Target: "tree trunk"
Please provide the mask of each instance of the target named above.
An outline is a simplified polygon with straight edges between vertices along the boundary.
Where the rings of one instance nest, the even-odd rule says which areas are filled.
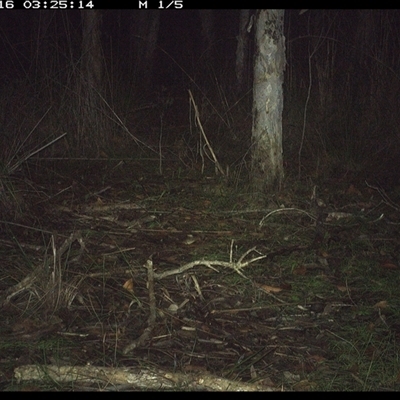
[[[137,83],[140,83],[142,88],[147,88],[151,82],[151,78],[154,74],[153,68],[154,60],[154,56],[158,39],[160,23],[160,10],[148,10],[144,12],[141,10],[135,10],[132,14],[132,29],[130,33],[134,52],[134,62],[135,74],[137,78]]]
[[[40,80],[44,77],[50,76],[55,71],[51,71],[52,61],[51,57],[53,57],[54,53],[51,49],[50,40],[52,36],[50,31],[51,25],[54,21],[54,14],[48,10],[40,10],[38,13],[38,18],[33,20],[35,24],[35,29],[34,36],[35,34],[34,52],[31,57],[35,59],[35,65],[36,69],[35,73],[35,77],[39,77]]]
[[[250,9],[244,9],[240,11],[239,33],[237,38],[236,59],[236,75],[238,87],[237,93],[241,93],[245,87],[246,80],[248,69],[249,59],[248,55],[249,51],[249,35],[248,28],[250,16]]]
[[[203,51],[206,56],[207,60],[212,62],[213,58],[213,45],[215,44],[214,23],[214,10],[199,10],[199,14],[201,22],[201,34],[203,42]]]
[[[258,10],[256,16],[254,80],[253,89],[253,117],[252,140],[252,179],[253,187],[260,197],[270,191],[280,190],[281,184],[284,176],[282,152],[282,122],[283,100],[283,76],[285,65],[285,39],[283,33],[284,10]]]
[[[101,17],[99,11],[95,10],[86,10],[81,12],[82,20],[82,61],[77,91],[79,95],[76,114],[77,124],[76,140],[74,144],[75,151],[81,155],[90,156],[99,156],[102,147],[106,147],[108,136],[108,132],[103,110],[103,101],[101,98],[103,95],[102,77],[103,73],[103,60],[100,36],[100,29]]]

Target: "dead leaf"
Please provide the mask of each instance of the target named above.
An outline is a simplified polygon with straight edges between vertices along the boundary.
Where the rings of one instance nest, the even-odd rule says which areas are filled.
[[[350,213],[340,212],[329,212],[325,220],[327,222],[337,221],[341,219],[349,218],[353,216],[354,215]]]
[[[389,260],[385,260],[380,263],[380,267],[384,269],[393,270],[398,269],[398,265]]]
[[[293,272],[294,275],[302,276],[306,275],[307,271],[307,268],[303,265],[301,266],[299,266],[294,269]]]
[[[129,279],[124,283],[123,288],[130,292],[130,293],[134,293],[134,288],[133,279],[131,278]]]
[[[190,245],[196,242],[196,239],[192,234],[188,234],[186,238],[182,243],[188,245]]]
[[[159,259],[162,261],[163,261],[173,264],[180,264],[181,260],[179,259],[178,259],[177,255],[171,255],[173,256],[168,256],[164,258]]]
[[[315,382],[310,381],[306,380],[301,380],[300,382],[296,383],[293,385],[293,389],[297,391],[306,391],[315,390],[317,387],[317,383]]]
[[[284,377],[287,382],[292,383],[299,383],[301,378],[300,379],[300,375],[292,373],[289,371],[284,371],[283,374]]]
[[[377,348],[374,346],[369,346],[365,349],[364,353],[368,358],[372,360],[378,358],[381,353],[381,351]]]
[[[258,285],[261,290],[263,290],[268,293],[278,293],[282,291],[284,289],[277,287],[275,287],[267,285]]]
[[[352,183],[347,190],[347,195],[351,195],[355,194],[357,195],[361,195],[360,189],[359,191]]]
[[[356,364],[352,364],[348,370],[349,370],[349,372],[355,375],[358,375],[359,373],[359,364],[355,363]]]
[[[369,322],[368,329],[369,331],[373,331],[375,329],[376,325],[375,324],[371,322],[370,324]]]
[[[323,356],[315,354],[316,355],[312,355],[308,357],[308,361],[309,360],[315,363],[320,363],[326,361],[326,357],[325,359]]]
[[[172,305],[171,303],[167,310],[172,314],[174,314],[179,310],[179,306],[177,304],[173,303]]]
[[[338,285],[337,284],[337,289],[342,292],[347,292],[348,288],[346,286]]]
[[[326,259],[327,258],[329,258],[329,253],[326,253],[328,252],[322,250],[321,252],[320,250],[320,256]]]
[[[387,301],[383,300],[384,301],[381,301],[377,303],[372,307],[380,309],[385,309],[389,306]]]
[[[359,208],[362,209],[370,209],[373,205],[373,203],[371,202],[359,202],[358,205]]]
[[[206,367],[202,365],[195,365],[187,364],[183,366],[183,371],[187,373],[193,373],[206,372]]]

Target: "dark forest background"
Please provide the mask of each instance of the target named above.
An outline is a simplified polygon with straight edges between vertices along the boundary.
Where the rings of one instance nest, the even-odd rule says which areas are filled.
[[[199,10],[165,10],[159,13],[159,29],[153,57],[143,65],[146,39],[136,33],[142,13],[157,13],[149,10],[95,10],[100,44],[95,61],[85,54],[93,38],[85,23],[89,11],[32,11],[16,10],[0,14],[0,158],[4,174],[14,172],[27,161],[51,157],[142,157],[147,151],[156,156],[160,143],[167,149],[182,140],[192,153],[196,152],[197,135],[191,129],[192,116],[189,104],[188,88],[192,91],[201,115],[203,126],[222,162],[233,169],[246,160],[251,145],[252,101],[252,30],[249,34],[246,69],[243,84],[238,84],[235,70],[237,39],[239,28],[239,10],[215,10],[210,13],[212,41],[207,43],[203,34]],[[298,10],[288,10],[285,15],[285,28],[287,59],[284,88],[283,142],[286,172],[325,179],[339,178],[369,179],[389,187],[398,183],[400,137],[399,132],[399,87],[400,55],[399,10],[309,10],[303,13]],[[90,76],[101,84],[90,86]],[[64,133],[68,133],[55,143],[47,145]],[[47,148],[36,154],[32,154],[43,146]]]

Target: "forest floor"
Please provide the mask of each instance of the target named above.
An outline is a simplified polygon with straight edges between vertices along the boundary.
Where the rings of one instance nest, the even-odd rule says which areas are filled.
[[[349,390],[400,390],[400,294],[400,214],[395,192],[388,193],[366,185],[337,180],[318,187],[287,177],[281,194],[273,196],[257,209],[253,207],[246,182],[228,182],[209,171],[187,168],[179,161],[163,167],[162,176],[156,160],[43,161],[25,172],[21,192],[21,217],[15,222],[0,222],[0,307],[0,384],[2,390],[132,390],[157,389],[180,390],[274,390],[278,391]]]

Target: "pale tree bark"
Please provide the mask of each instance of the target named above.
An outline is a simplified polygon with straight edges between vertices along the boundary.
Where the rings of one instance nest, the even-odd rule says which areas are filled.
[[[253,96],[252,158],[252,181],[254,190],[262,196],[269,192],[279,190],[284,176],[282,150],[282,122],[283,100],[283,77],[285,66],[285,39],[283,33],[284,10],[258,10],[256,14],[255,27],[255,54]]]

